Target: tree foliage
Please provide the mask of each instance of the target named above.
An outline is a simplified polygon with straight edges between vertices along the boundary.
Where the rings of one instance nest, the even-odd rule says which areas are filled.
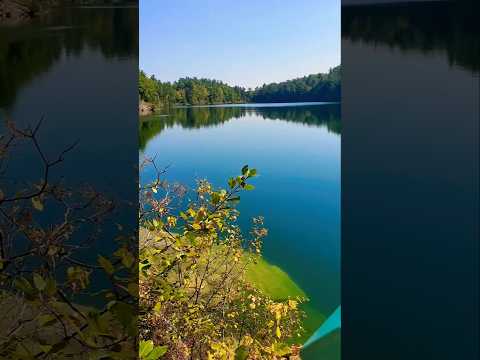
[[[2,311],[0,322],[0,358],[11,359],[49,359],[82,358],[87,352],[93,359],[136,359],[138,286],[137,257],[137,236],[120,230],[116,239],[117,249],[112,255],[103,254],[87,261],[78,256],[83,250],[88,249],[100,234],[115,206],[111,200],[91,188],[70,188],[61,181],[52,179],[52,171],[74,147],[73,145],[61,151],[57,157],[50,159],[41,148],[37,136],[41,122],[32,128],[18,129],[13,122],[6,122],[7,132],[0,137],[0,171],[2,178],[0,193],[0,304]],[[39,182],[25,185],[21,182],[14,181],[7,183],[4,179],[13,179],[15,174],[8,174],[12,151],[28,145],[32,147],[39,158],[43,169]],[[107,279],[98,293],[93,287],[92,278],[98,280],[100,276]],[[82,304],[80,298],[95,298],[95,306]]]
[[[171,104],[194,105],[219,104],[228,103],[241,103],[248,102],[248,95],[245,89],[237,86],[233,87],[219,81],[215,80],[191,78],[182,78],[173,83],[158,81],[153,75],[149,77],[142,71],[140,71],[139,78],[139,95],[142,100],[156,104]]]
[[[142,70],[139,74],[139,95],[141,99],[150,103],[157,104],[199,105],[216,104],[259,102],[257,103],[276,102],[340,101],[340,94],[341,86],[340,82],[341,72],[341,67],[337,66],[325,74],[315,74],[279,83],[266,84],[253,90],[248,90],[238,86],[233,87],[216,80],[191,78],[182,78],[172,83],[159,81],[153,75],[149,77]]]
[[[325,101],[340,101],[341,79],[341,66],[337,66],[325,74],[320,73],[278,83],[274,83],[268,84],[254,90],[250,95],[253,102],[263,103],[270,102],[302,102]]]
[[[245,239],[236,223],[239,213],[234,206],[240,199],[239,193],[255,189],[249,180],[256,176],[256,170],[245,166],[239,175],[229,180],[227,189],[215,189],[205,180],[199,181],[191,200],[184,205],[177,197],[183,198],[185,191],[182,187],[171,187],[159,177],[152,183],[143,187],[141,191],[140,223],[141,223],[139,268],[140,288],[140,337],[143,342],[151,341],[153,346],[166,347],[165,359],[278,359],[298,353],[298,347],[288,345],[301,331],[302,312],[297,308],[301,299],[289,299],[283,302],[274,301],[245,280],[245,268],[260,256],[262,239],[267,234],[262,218],[256,218],[249,237]],[[151,164],[147,159],[146,165]]]

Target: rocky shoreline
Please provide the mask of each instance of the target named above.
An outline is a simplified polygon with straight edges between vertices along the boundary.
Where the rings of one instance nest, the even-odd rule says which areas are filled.
[[[155,110],[155,106],[153,104],[140,100],[139,103],[139,114],[140,116],[144,116],[152,114]]]

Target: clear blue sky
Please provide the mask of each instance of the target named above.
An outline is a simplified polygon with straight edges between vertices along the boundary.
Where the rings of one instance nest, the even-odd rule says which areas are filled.
[[[265,83],[282,81],[313,73],[326,72],[329,68],[340,64],[340,0],[140,0],[140,68],[150,75],[153,74],[162,81],[174,81],[181,77],[191,76],[212,78],[224,81],[228,84],[254,88]]]

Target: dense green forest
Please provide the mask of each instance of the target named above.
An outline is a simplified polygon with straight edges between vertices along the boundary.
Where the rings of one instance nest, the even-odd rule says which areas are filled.
[[[341,76],[341,66],[337,66],[325,74],[320,73],[278,83],[265,84],[261,87],[256,89],[250,94],[252,102],[264,103],[269,102],[300,102],[323,101],[340,101],[340,92],[341,86],[340,82]]]
[[[234,103],[242,103],[248,101],[248,94],[246,90],[240,87],[233,87],[217,80],[190,78],[182,78],[173,83],[158,81],[153,75],[149,77],[142,71],[140,71],[139,82],[139,94],[141,99],[148,102],[156,104],[185,104],[198,105],[211,104]]]
[[[163,105],[168,104],[195,105],[258,102],[262,103],[269,102],[296,102],[319,101],[340,101],[340,89],[341,67],[337,66],[325,74],[320,73],[279,83],[266,84],[250,91],[238,86],[231,86],[217,80],[190,78],[183,78],[171,83],[157,80],[154,75],[148,76],[144,71],[140,71],[139,80],[139,95],[142,100],[150,103]]]

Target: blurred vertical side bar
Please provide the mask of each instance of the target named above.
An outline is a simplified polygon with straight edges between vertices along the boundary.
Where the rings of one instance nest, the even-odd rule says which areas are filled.
[[[351,0],[342,2],[342,110],[343,122],[342,147],[342,356],[344,360],[359,359],[457,359],[478,359],[479,245],[479,91],[480,47],[478,33],[478,2],[459,2],[435,1],[421,2],[357,1]]]
[[[0,0],[0,359],[84,358],[86,353],[95,358],[136,359],[136,317],[138,306],[138,281],[136,257],[138,245],[138,1],[124,0],[54,0],[22,1]]]

